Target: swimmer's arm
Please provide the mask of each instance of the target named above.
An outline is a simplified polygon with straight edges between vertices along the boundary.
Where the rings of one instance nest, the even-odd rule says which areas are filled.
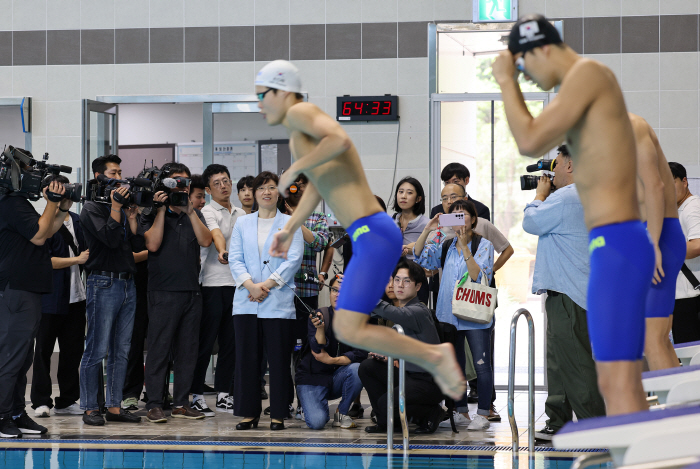
[[[561,143],[565,140],[566,134],[580,120],[599,92],[602,80],[598,65],[591,62],[573,65],[574,70],[570,71],[562,84],[558,95],[548,104],[537,118],[533,118],[528,109],[517,81],[511,78],[500,82],[505,111],[510,129],[518,146],[520,154],[537,158]]]
[[[659,173],[658,155],[654,144],[645,128],[637,128],[641,127],[634,117],[632,121],[636,139],[637,155],[637,165],[639,176],[644,187],[644,202],[646,207],[647,223],[647,229],[654,245],[657,249],[662,229],[664,216],[664,184]]]
[[[288,170],[295,177],[302,173],[317,167],[335,158],[351,148],[352,144],[351,140],[339,124],[326,114],[322,112],[315,106],[304,103],[300,103],[289,110],[286,116],[291,130],[296,130],[310,136],[319,142],[313,150],[295,161]]]

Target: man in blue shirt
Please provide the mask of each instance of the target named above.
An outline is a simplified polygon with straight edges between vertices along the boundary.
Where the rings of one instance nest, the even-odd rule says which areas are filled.
[[[544,428],[536,433],[536,439],[549,440],[567,422],[572,420],[572,409],[579,419],[605,415],[605,404],[598,390],[597,375],[588,332],[586,310],[586,292],[589,273],[588,231],[584,222],[584,212],[573,179],[573,163],[566,146],[562,145],[557,150],[554,184],[556,191],[551,193],[552,185],[548,177],[541,177],[537,187],[535,200],[526,206],[523,222],[523,230],[539,237],[532,290],[536,294],[547,293],[545,308],[547,316],[547,363],[548,397],[544,407],[549,418]]]

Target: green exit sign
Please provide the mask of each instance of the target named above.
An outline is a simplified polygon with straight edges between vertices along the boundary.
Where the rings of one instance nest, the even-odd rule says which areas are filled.
[[[515,22],[518,18],[518,0],[473,0],[473,23],[496,22]]]

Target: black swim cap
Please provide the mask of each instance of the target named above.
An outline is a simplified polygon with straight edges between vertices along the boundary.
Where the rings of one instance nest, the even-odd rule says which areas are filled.
[[[509,39],[508,48],[512,54],[528,51],[541,46],[549,44],[559,44],[563,42],[557,30],[544,16],[537,14],[530,14],[522,17],[517,21],[510,32]]]

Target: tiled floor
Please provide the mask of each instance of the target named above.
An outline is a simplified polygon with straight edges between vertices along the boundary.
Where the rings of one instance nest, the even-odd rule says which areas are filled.
[[[311,430],[301,420],[286,420],[286,430],[272,432],[269,428],[269,417],[262,417],[258,428],[245,431],[236,431],[235,426],[241,419],[230,414],[220,412],[214,417],[199,421],[169,419],[166,424],[152,424],[146,421],[143,408],[136,413],[144,417],[140,424],[107,423],[102,427],[91,427],[83,424],[81,416],[53,416],[35,420],[49,429],[49,434],[43,438],[69,440],[104,440],[111,439],[201,441],[276,442],[301,443],[328,443],[385,444],[387,439],[384,435],[366,434],[364,427],[372,424],[369,418],[371,408],[367,396],[363,393],[364,418],[356,421],[358,428],[346,430],[332,427],[330,421],[322,431]],[[410,444],[422,445],[512,446],[512,438],[507,416],[507,392],[497,392],[496,407],[502,418],[502,422],[493,424],[486,431],[467,431],[465,427],[458,427],[459,433],[453,434],[450,428],[440,428],[435,434],[415,436],[411,435]],[[527,421],[528,411],[527,392],[517,392],[515,398],[515,415],[519,430],[521,447],[528,446]],[[535,393],[535,428],[543,427],[546,419],[544,412],[545,393]],[[215,396],[205,396],[209,405],[213,410]],[[401,443],[401,433],[394,433],[395,443]],[[29,388],[27,394],[27,411],[33,416],[28,397]],[[331,412],[335,411],[338,401],[331,402]],[[476,412],[476,404],[470,406],[470,412]],[[54,396],[59,390],[54,386]],[[269,404],[265,400],[263,409]]]

